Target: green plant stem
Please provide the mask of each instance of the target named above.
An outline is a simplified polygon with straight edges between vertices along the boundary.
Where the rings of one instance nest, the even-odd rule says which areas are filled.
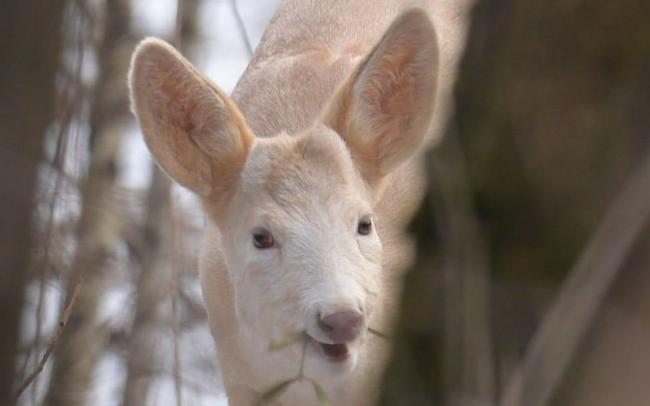
[[[306,349],[308,342],[307,336],[305,335],[303,342],[301,359],[300,366],[297,378],[295,379],[300,380],[302,380],[304,375],[304,365],[305,359]]]

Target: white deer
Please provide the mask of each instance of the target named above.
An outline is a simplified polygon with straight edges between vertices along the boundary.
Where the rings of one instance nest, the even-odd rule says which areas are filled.
[[[251,405],[268,389],[302,372],[303,379],[289,386],[275,401],[285,405],[309,405],[317,402],[311,382],[318,382],[333,405],[359,405],[372,402],[388,348],[388,341],[367,332],[369,327],[388,332],[399,298],[400,273],[413,258],[413,246],[402,231],[424,192],[420,147],[426,135],[439,128],[448,108],[448,93],[462,37],[462,18],[467,0],[442,0],[436,4],[383,0],[297,0],[285,2],[273,18],[251,62],[230,98],[201,74],[173,48],[158,39],[146,39],[134,53],[130,77],[132,103],[146,141],[157,162],[169,176],[199,196],[208,218],[200,263],[203,293],[230,404]],[[299,334],[305,338],[278,351],[269,351],[269,344]],[[440,64],[438,43],[430,15],[435,19],[440,35]]]

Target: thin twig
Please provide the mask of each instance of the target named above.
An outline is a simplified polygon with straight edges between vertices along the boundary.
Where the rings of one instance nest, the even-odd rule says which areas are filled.
[[[490,321],[490,270],[487,246],[471,203],[473,199],[468,183],[467,165],[453,123],[449,122],[450,133],[439,148],[432,152],[429,170],[431,178],[430,183],[437,191],[433,195],[435,222],[439,228],[442,246],[442,276],[445,301],[444,309],[443,372],[446,405],[465,404],[476,402],[492,404],[495,398],[495,380],[494,359]]]
[[[53,352],[59,339],[63,332],[68,322],[77,299],[84,281],[84,272],[78,272],[73,290],[73,291],[68,304],[65,308],[61,319],[55,332],[49,342],[46,350],[35,369],[22,383],[16,393],[15,398],[16,401],[42,371],[46,363]]]
[[[249,37],[242,17],[239,11],[236,0],[230,0],[230,2],[235,20],[246,48],[249,58],[253,56],[253,48]]]
[[[515,373],[505,389],[502,406],[542,406],[548,403],[564,375],[577,347],[590,325],[604,297],[621,269],[628,252],[648,221],[650,214],[650,157],[647,157],[640,168],[627,182],[622,192],[609,210],[581,256],[570,271],[568,278],[558,294],[557,298],[548,311],[533,338],[521,366]]]
[[[180,355],[179,336],[180,335],[179,328],[180,324],[178,306],[179,274],[177,270],[179,264],[177,263],[178,253],[182,251],[181,242],[181,238],[179,235],[179,222],[177,216],[177,210],[172,199],[170,199],[170,216],[172,224],[172,291],[172,311],[173,351],[174,354],[173,367],[174,384],[176,397],[176,406],[182,406],[182,379]]]
[[[35,318],[36,328],[34,341],[35,345],[35,353],[37,355],[42,332],[43,308],[45,297],[46,283],[48,275],[50,254],[52,244],[56,206],[59,201],[63,182],[63,170],[59,171],[54,171],[55,175],[55,184],[51,195],[46,226],[44,244],[44,249],[38,269],[39,275],[39,293],[37,303]],[[33,379],[32,402],[35,406],[36,402],[38,380],[38,374]],[[38,369],[38,358],[34,355],[34,370]],[[66,158],[62,158],[61,163],[61,170],[62,168]],[[67,138],[65,135],[60,138]],[[67,155],[64,151],[63,156]]]
[[[308,340],[306,334],[303,339],[302,351],[301,358],[300,366],[298,374],[297,379],[301,380],[304,376],[304,367],[306,351]]]
[[[183,0],[177,0],[176,21],[174,37],[174,46],[177,50],[181,50],[182,43],[183,15]]]
[[[392,337],[387,334],[380,331],[376,329],[369,327],[368,328],[368,333],[372,334],[380,338],[387,340],[392,340]]]
[[[45,266],[40,270],[39,281],[39,292],[35,318],[36,327],[35,338],[34,342],[36,343],[35,350],[35,354],[38,354],[38,342],[40,341],[42,332],[43,306],[45,295],[45,291],[47,266]],[[38,376],[35,376],[34,381],[31,393],[32,393],[32,404],[37,404],[36,400],[37,394]],[[34,368],[38,367],[36,355],[34,358]],[[45,245],[49,247],[49,234],[48,237],[48,241]],[[46,247],[46,254],[48,250]]]
[[[173,363],[174,389],[175,387],[176,403],[177,406],[182,406],[182,379],[179,344],[178,339],[179,334],[178,327],[178,310],[177,299],[175,291],[177,287],[175,282],[174,284],[174,292],[172,293],[173,331],[173,354],[174,358]]]
[[[59,92],[58,100],[66,103],[67,107],[60,113],[59,122],[59,130],[56,135],[56,147],[52,165],[55,175],[55,183],[50,200],[44,243],[44,252],[42,258],[42,264],[38,267],[40,287],[36,311],[36,328],[34,346],[38,351],[42,327],[42,315],[51,243],[54,226],[54,218],[55,206],[59,201],[63,179],[68,176],[64,170],[66,158],[69,152],[70,129],[73,116],[80,114],[83,98],[81,73],[85,55],[85,40],[88,34],[86,20],[88,16],[84,11],[82,2],[74,2],[82,17],[78,21],[76,36],[79,40],[76,48],[78,57],[76,61],[72,86],[67,87]],[[35,354],[34,359],[34,369],[24,380],[16,392],[15,397],[16,402],[29,386],[33,384],[32,401],[35,405],[38,378],[54,349],[67,324],[83,283],[84,275],[82,271],[77,276],[72,294],[56,330],[50,339],[47,347],[39,361]],[[66,89],[72,89],[73,96],[64,96]]]
[[[179,329],[178,294],[178,273],[176,270],[176,260],[179,247],[178,246],[180,238],[177,238],[178,226],[178,220],[176,217],[176,208],[172,200],[170,195],[170,216],[172,224],[172,244],[171,248],[172,252],[172,289],[171,293],[172,307],[173,354],[173,368],[174,386],[176,398],[176,406],[182,406],[182,379],[179,344],[178,340],[179,334]],[[177,0],[177,6],[175,40],[175,46],[178,50],[182,50],[182,45],[184,14],[184,5],[183,0]]]
[[[173,354],[174,358],[173,363],[173,370],[174,384],[176,399],[176,406],[182,406],[182,378],[180,356],[179,345],[178,338],[179,334],[177,326],[178,320],[178,310],[176,294],[172,292],[172,298],[173,326]]]

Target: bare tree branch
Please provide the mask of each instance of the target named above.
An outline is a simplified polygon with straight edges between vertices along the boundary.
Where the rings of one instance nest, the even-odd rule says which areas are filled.
[[[95,368],[109,339],[108,331],[98,326],[99,305],[104,291],[105,274],[109,260],[120,237],[121,225],[119,218],[120,205],[113,198],[118,175],[118,155],[125,122],[123,117],[128,117],[128,103],[124,81],[129,62],[124,58],[124,46],[129,48],[130,10],[129,0],[111,0],[104,3],[105,30],[102,41],[97,45],[98,75],[94,89],[96,94],[90,107],[89,127],[90,131],[90,163],[88,173],[82,188],[82,207],[77,236],[78,244],[68,278],[67,294],[69,302],[72,293],[79,296],[75,299],[78,303],[69,314],[71,328],[64,330],[55,351],[53,370],[45,402],[49,404],[71,406],[85,404],[92,385]],[[84,279],[84,288],[79,290],[74,281]]]
[[[146,217],[139,236],[140,242],[135,254],[140,258],[136,289],[135,315],[127,346],[129,354],[127,364],[127,377],[122,401],[125,406],[136,406],[145,404],[156,366],[156,343],[160,338],[160,332],[163,321],[161,304],[168,297],[169,291],[171,267],[169,259],[169,197],[171,184],[166,175],[152,163],[152,178],[145,204]]]
[[[56,110],[55,78],[60,66],[62,44],[61,25],[66,4],[65,0],[24,2],[8,1],[0,2],[0,16],[2,61],[0,68],[0,159],[4,167],[0,174],[0,190],[3,196],[0,205],[0,315],[0,404],[8,404],[13,400],[16,381],[16,355],[19,344],[21,318],[33,245],[35,225],[33,210],[38,204],[39,165],[43,155],[43,142]]]
[[[65,308],[61,319],[55,332],[51,338],[45,351],[33,372],[22,382],[17,391],[15,397],[15,402],[22,394],[34,381],[42,371],[49,358],[52,354],[55,348],[57,343],[69,321],[73,309],[77,301],[82,285],[83,285],[84,273],[79,273],[76,280],[68,303]]]
[[[253,56],[253,48],[249,37],[242,17],[239,11],[236,0],[230,0],[230,2],[237,26],[240,32],[242,39],[243,40],[249,57]]]
[[[180,234],[180,223],[177,215],[178,211],[176,207],[172,203],[171,210],[172,236],[171,246],[172,256],[172,287],[171,291],[172,295],[172,321],[173,345],[173,371],[176,399],[176,406],[182,406],[183,402],[182,367],[181,363],[179,338],[181,333],[180,328],[180,322],[178,305],[180,285],[180,276],[178,258],[178,253],[182,251],[182,237]]]
[[[443,259],[444,330],[443,369],[445,384],[445,405],[480,405],[493,404],[495,397],[494,355],[492,351],[492,336],[490,326],[490,270],[487,249],[476,217],[471,205],[472,197],[467,178],[465,159],[458,144],[458,137],[454,134],[447,137],[431,156],[431,183],[436,190],[432,195],[437,202],[435,213],[443,245],[442,253]]]
[[[577,348],[594,317],[604,296],[619,272],[629,250],[647,222],[650,215],[650,155],[628,181],[620,195],[609,210],[581,256],[569,273],[568,278],[545,316],[532,341],[521,365],[505,388],[503,406],[542,406],[548,404],[563,376]]]
[[[146,402],[157,367],[156,362],[158,355],[155,350],[155,344],[160,338],[161,327],[166,324],[162,305],[171,297],[171,320],[173,343],[173,374],[176,402],[178,406],[182,406],[182,386],[178,337],[180,328],[176,279],[174,255],[174,212],[170,205],[171,180],[152,161],[152,177],[145,206],[145,217],[140,247],[136,254],[140,259],[140,266],[136,289],[135,317],[128,344],[129,355],[128,359],[126,384],[123,395],[123,404],[137,406]],[[175,32],[173,41],[176,48],[187,55],[197,32],[196,20],[200,0],[178,0]]]

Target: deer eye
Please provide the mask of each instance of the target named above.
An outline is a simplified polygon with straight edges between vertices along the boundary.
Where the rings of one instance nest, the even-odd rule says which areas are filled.
[[[363,216],[359,221],[357,229],[358,234],[363,235],[368,235],[371,233],[372,229],[372,221],[370,217],[371,216]]]
[[[253,233],[253,243],[256,248],[261,249],[267,249],[273,247],[275,243],[273,236],[268,230],[262,228],[256,229]]]

